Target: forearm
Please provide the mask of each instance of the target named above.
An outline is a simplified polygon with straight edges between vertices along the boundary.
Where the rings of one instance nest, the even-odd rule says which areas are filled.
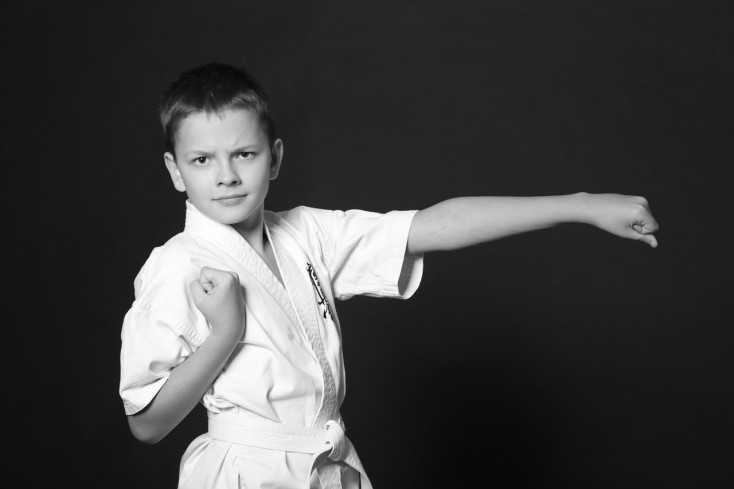
[[[414,218],[411,227],[408,242],[408,252],[413,253],[422,253],[432,251],[457,249],[513,235],[546,228],[568,222],[589,222],[589,217],[586,211],[586,193],[568,195],[532,197],[461,197],[447,200],[418,212]]]
[[[172,370],[166,382],[148,406],[136,415],[127,416],[131,431],[138,440],[148,443],[156,443],[166,436],[171,430],[181,422],[196,405],[218,376],[240,339],[229,334],[218,334],[215,330],[200,347],[187,359]]]

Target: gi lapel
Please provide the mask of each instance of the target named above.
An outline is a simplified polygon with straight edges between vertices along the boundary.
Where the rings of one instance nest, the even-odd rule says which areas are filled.
[[[326,422],[337,418],[339,409],[337,392],[332,370],[328,362],[320,331],[320,322],[331,318],[331,309],[327,299],[318,285],[318,280],[311,264],[311,259],[306,255],[292,238],[285,233],[277,233],[274,240],[268,229],[268,234],[276,254],[287,291],[310,346],[321,368],[323,380],[323,394],[319,411],[312,425],[322,427]]]

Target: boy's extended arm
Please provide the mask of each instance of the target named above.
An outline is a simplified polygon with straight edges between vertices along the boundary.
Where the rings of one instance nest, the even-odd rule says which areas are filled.
[[[148,443],[157,443],[183,420],[200,400],[219,374],[238,343],[244,331],[244,310],[238,277],[232,272],[226,272],[204,267],[201,272],[201,278],[190,285],[195,304],[204,313],[212,327],[211,333],[200,347],[190,356],[171,371],[167,380],[147,407],[138,413],[127,417],[131,431],[138,440]]]
[[[568,195],[533,197],[462,197],[447,200],[418,212],[413,220],[408,240],[408,253],[415,253],[457,249],[517,234],[546,228],[564,223],[583,223],[590,224],[621,237],[642,241],[655,248],[658,242],[652,233],[658,230],[658,225],[650,211],[645,198],[615,194],[589,194],[584,192]]]

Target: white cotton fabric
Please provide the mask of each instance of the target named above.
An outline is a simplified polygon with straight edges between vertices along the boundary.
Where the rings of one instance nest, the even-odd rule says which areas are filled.
[[[422,274],[422,256],[406,256],[408,234],[415,211],[395,211],[383,214],[354,210],[344,212],[301,207],[281,213],[265,212],[265,229],[276,256],[284,286],[245,240],[230,226],[212,221],[187,201],[185,230],[153,251],[135,279],[135,300],[124,319],[122,330],[120,393],[126,414],[133,415],[148,405],[168,378],[170,371],[194,352],[209,335],[209,326],[190,295],[189,283],[197,279],[202,266],[237,272],[243,288],[246,308],[246,332],[202,402],[211,415],[236,416],[245,423],[270,422],[323,429],[329,421],[343,424],[338,410],[344,398],[345,388],[340,328],[333,299],[345,300],[355,295],[408,298],[417,290]],[[215,439],[205,434],[193,441],[181,460],[179,488],[279,487],[284,488],[322,487],[321,471],[311,471],[315,454],[271,449]],[[340,461],[319,460],[318,466],[338,467],[343,487],[358,487],[361,471],[363,489],[371,487],[351,443],[347,440],[348,451]]]

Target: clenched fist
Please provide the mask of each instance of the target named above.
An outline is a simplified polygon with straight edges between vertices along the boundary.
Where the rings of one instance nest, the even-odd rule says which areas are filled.
[[[658,223],[652,215],[647,200],[643,197],[614,194],[586,194],[585,198],[590,223],[617,236],[641,241],[654,248],[658,246],[657,238],[652,234],[659,229]]]
[[[207,267],[202,267],[199,279],[190,282],[190,288],[195,305],[204,315],[212,328],[212,332],[230,335],[238,340],[242,335],[245,327],[245,311],[242,291],[237,273]]]

